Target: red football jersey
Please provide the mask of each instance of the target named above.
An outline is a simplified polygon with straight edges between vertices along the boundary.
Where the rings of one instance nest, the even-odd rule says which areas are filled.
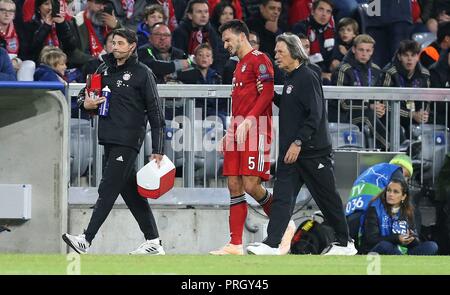
[[[256,50],[252,50],[239,61],[234,72],[232,96],[232,114],[233,118],[240,117],[253,119],[256,118],[257,122],[261,122],[260,117],[266,117],[267,125],[267,132],[261,130],[260,132],[270,135],[272,126],[272,101],[274,90],[274,72],[272,64],[269,58],[263,53]],[[263,83],[263,91],[259,93],[256,85],[258,79]],[[235,123],[240,124],[237,120]]]

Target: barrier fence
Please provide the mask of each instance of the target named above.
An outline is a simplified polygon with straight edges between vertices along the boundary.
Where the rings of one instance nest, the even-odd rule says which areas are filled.
[[[446,89],[323,86],[329,115],[329,127],[334,150],[404,152],[412,156],[415,169],[415,181],[420,185],[434,183],[448,151],[449,127],[448,103],[450,99],[450,91]],[[177,185],[184,187],[226,187],[222,172],[223,157],[216,150],[217,143],[223,136],[230,122],[231,103],[230,98],[231,86],[227,85],[158,85],[158,90],[166,118],[165,141],[165,152],[177,167]],[[71,138],[71,186],[98,186],[101,179],[103,150],[97,141],[98,118],[83,113],[74,106],[74,99],[85,84],[70,84],[67,92],[72,101]],[[278,108],[273,106],[273,138],[271,150],[271,175],[275,172],[278,153]],[[151,151],[151,137],[149,128],[136,164],[138,169],[146,163]],[[382,116],[375,111],[377,104],[383,105],[384,112]],[[415,119],[421,116],[429,118],[418,123]],[[401,118],[401,113],[405,114],[405,105],[410,116]],[[281,94],[282,86],[276,86],[276,91]]]

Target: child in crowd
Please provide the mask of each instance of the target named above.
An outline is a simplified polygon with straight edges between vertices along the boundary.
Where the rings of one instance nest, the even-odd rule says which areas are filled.
[[[358,35],[359,28],[358,24],[355,20],[351,18],[345,17],[340,20],[338,24],[338,35],[337,42],[334,46],[332,55],[332,59],[330,67],[330,71],[333,72],[337,69],[344,57],[351,48],[352,47],[354,38]]]

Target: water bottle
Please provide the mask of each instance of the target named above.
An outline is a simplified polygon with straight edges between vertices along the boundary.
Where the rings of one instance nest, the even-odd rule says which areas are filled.
[[[104,117],[108,116],[109,110],[109,101],[111,97],[111,91],[108,86],[105,86],[102,90],[102,96],[105,97],[105,101],[100,105],[98,115]]]

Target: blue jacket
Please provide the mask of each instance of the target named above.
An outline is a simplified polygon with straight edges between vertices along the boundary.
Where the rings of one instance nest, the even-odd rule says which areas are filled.
[[[391,180],[393,175],[396,174],[396,177],[401,177],[402,171],[399,166],[387,163],[381,163],[370,167],[363,172],[354,182],[347,203],[345,213],[347,217],[357,211],[366,211],[368,207],[370,200],[384,190]]]
[[[137,27],[136,32],[138,39],[138,44],[137,46],[138,48],[148,43],[148,39],[151,33],[150,32],[148,26],[145,22],[140,22]]]
[[[6,50],[2,48],[0,48],[0,81],[16,81],[16,74],[14,70],[10,59],[8,54]]]
[[[34,81],[51,81],[60,82],[62,83],[60,79],[59,80],[60,75],[53,69],[47,65],[41,64],[36,68],[34,75]],[[63,90],[60,91],[64,94]]]
[[[34,75],[34,80],[37,81],[52,81],[61,82],[59,78],[58,79],[59,74],[53,69],[47,65],[41,64],[36,68]]]

